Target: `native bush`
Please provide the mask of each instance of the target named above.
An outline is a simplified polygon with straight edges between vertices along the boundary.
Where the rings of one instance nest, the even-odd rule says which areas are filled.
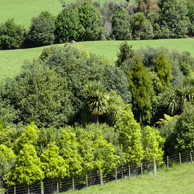
[[[30,29],[30,30],[27,37],[28,40],[30,45],[33,46],[39,46],[48,45],[54,43],[55,37],[54,33],[55,29],[55,19],[53,15],[51,13],[47,12],[43,12],[36,18],[32,18]]]
[[[93,6],[92,7],[91,3],[86,1],[78,8],[80,22],[84,30],[81,36],[81,40],[101,40],[102,36],[104,32],[104,29],[102,21],[102,16],[100,12]]]
[[[16,49],[20,48],[26,36],[26,30],[23,26],[15,24],[14,21],[14,19],[10,19],[0,25],[0,48],[1,50]]]
[[[72,40],[78,41],[79,40],[80,40],[82,35],[84,31],[84,29],[81,25],[80,21],[79,20],[79,16],[77,8],[73,9],[72,7],[66,7],[68,8],[64,8],[58,15],[56,21],[56,32],[55,32],[58,39],[58,41],[64,42],[68,42]]]
[[[122,7],[120,7],[113,16],[112,19],[112,35],[115,39],[120,40],[129,40],[132,38],[131,31],[132,33],[131,24],[131,20],[129,15],[126,10]]]

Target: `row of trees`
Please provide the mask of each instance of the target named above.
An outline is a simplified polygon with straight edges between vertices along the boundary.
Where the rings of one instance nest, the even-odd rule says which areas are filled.
[[[36,18],[32,18],[32,22],[29,31],[28,31],[23,27],[14,23],[13,19],[7,21],[3,24],[0,25],[0,49],[11,49],[23,47],[33,47],[62,42],[68,42],[73,40],[77,41],[96,40],[114,39],[121,40],[164,38],[182,38],[194,35],[193,25],[194,11],[194,6],[191,2],[175,0],[158,1],[152,0],[140,0],[142,1],[137,1],[132,4],[125,2],[116,3],[113,1],[107,2],[106,1],[102,7],[98,2],[93,2],[95,3],[77,1],[67,5],[57,16],[53,16],[50,12],[44,11]]]
[[[28,186],[42,180],[53,181],[66,177],[74,177],[78,175],[84,174],[97,171],[106,171],[108,172],[114,169],[119,165],[130,164],[139,164],[143,161],[148,162],[154,159],[161,162],[163,155],[162,149],[164,141],[160,136],[158,131],[148,126],[142,132],[140,125],[135,121],[131,110],[129,106],[125,106],[114,128],[104,124],[99,125],[93,124],[88,125],[84,128],[80,126],[75,127],[67,126],[59,129],[47,128],[39,128],[33,123],[22,128],[18,129],[3,126],[4,122],[1,122],[0,135],[1,133],[0,144],[0,181],[7,186],[21,185]]]

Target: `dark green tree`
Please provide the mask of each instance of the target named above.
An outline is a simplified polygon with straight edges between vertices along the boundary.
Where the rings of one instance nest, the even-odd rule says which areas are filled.
[[[170,81],[173,79],[172,74],[172,66],[170,62],[170,61],[167,56],[164,52],[163,50],[162,52],[161,52],[157,54],[157,58],[155,62],[156,64],[155,68],[155,72],[156,72],[163,87],[163,89],[165,89],[169,87],[170,85]]]
[[[193,151],[194,147],[194,107],[192,106],[188,106],[190,107],[185,107],[183,112],[178,119],[176,123],[175,130],[176,131],[174,131],[177,142],[176,146],[175,144],[175,149],[177,153],[182,152],[189,152]]]
[[[7,101],[7,105],[9,108],[9,104],[12,104],[14,109],[18,111],[19,119],[15,118],[14,123],[22,122],[26,124],[34,121],[37,126],[42,127],[55,126],[59,126],[63,125],[69,121],[70,117],[73,113],[72,104],[70,100],[72,95],[67,88],[67,82],[58,75],[55,71],[44,66],[35,61],[26,65],[20,75],[19,75],[10,82],[5,83],[3,87],[2,100]]]
[[[132,37],[131,32],[132,34],[131,21],[130,17],[126,10],[122,7],[120,7],[113,16],[112,19],[112,36],[117,40],[130,40]]]
[[[128,74],[128,76],[129,88],[132,94],[132,108],[135,118],[140,122],[149,122],[149,121],[151,117],[151,110],[152,106],[151,99],[154,92],[153,83],[150,76],[148,72],[144,66],[141,56],[137,53],[134,58],[133,63],[131,69]]]
[[[104,28],[102,22],[102,17],[99,11],[94,7],[93,7],[91,3],[87,1],[86,1],[79,7],[78,12],[79,10],[79,16],[80,22],[84,29],[84,31],[81,37],[82,40],[101,40],[103,32],[104,32]]]
[[[81,24],[79,20],[79,16],[77,8],[73,9],[72,7],[65,7],[58,15],[56,21],[56,32],[55,32],[58,39],[58,41],[60,41],[64,42],[73,40],[77,41],[80,40],[81,37],[84,31],[84,29],[81,25]]]
[[[26,34],[26,29],[20,25],[16,25],[14,22],[14,19],[10,19],[0,25],[0,50],[15,49],[19,49],[22,44],[25,38],[27,33]]]
[[[55,20],[51,13],[47,12],[43,12],[36,18],[32,18],[30,29],[29,33],[28,33],[27,37],[30,42],[31,46],[39,46],[48,45],[54,43],[55,37],[54,33],[55,29]]]
[[[188,10],[186,5],[183,1],[173,0],[166,0],[163,5],[161,15],[161,22],[162,36],[165,38],[176,38],[185,37],[188,33],[190,23],[188,15]],[[169,31],[167,34],[166,31]]]
[[[127,78],[125,74],[122,69],[119,68],[114,66],[115,65],[106,65],[103,71],[102,82],[107,90],[108,91],[112,90],[111,89],[117,92],[118,95],[120,95],[125,103],[130,103],[132,98],[131,93],[128,88],[129,86]]]
[[[132,45],[129,45],[125,39],[125,42],[122,42],[119,46],[119,53],[117,53],[117,56],[118,58],[115,63],[116,63],[116,66],[120,67],[124,62],[133,58],[134,56],[134,50],[132,49]]]

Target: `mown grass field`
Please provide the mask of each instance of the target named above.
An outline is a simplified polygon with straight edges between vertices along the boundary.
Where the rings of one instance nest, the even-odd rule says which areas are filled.
[[[79,191],[69,191],[62,194],[120,194],[174,194],[193,194],[194,192],[194,164],[193,164],[186,163],[181,165],[177,165],[173,167],[168,170],[166,168],[160,169],[158,171],[156,176],[154,176],[150,173],[148,173],[142,177],[140,176],[133,177],[130,179],[127,178],[107,183],[102,186],[98,185],[88,187],[83,189]]]
[[[25,60],[31,60],[39,56],[45,47],[39,47],[37,48],[26,49],[10,50],[0,50],[0,80],[1,80],[8,77],[13,77],[18,74]],[[170,39],[162,40],[164,39],[160,40],[150,40],[132,41],[128,41],[129,44],[133,45],[133,48],[136,50],[142,47],[142,48],[146,48],[147,46],[156,47],[172,48],[175,49],[182,51],[189,51],[194,58],[194,39]],[[119,50],[118,46],[123,41],[86,41],[88,42],[83,42],[77,43],[88,49],[89,52],[91,52],[108,57],[110,60],[114,60],[117,58],[117,54]]]
[[[27,28],[29,28],[31,23],[31,18],[33,17],[37,17],[41,12],[42,11],[48,11],[52,13],[53,15],[57,16],[58,13],[63,9],[62,4],[62,2],[69,3],[77,0],[0,0],[0,23],[4,22],[8,19],[14,18],[15,22],[22,25]],[[105,0],[95,0],[102,4]],[[118,2],[122,0],[114,0]],[[133,2],[134,0],[130,1]]]

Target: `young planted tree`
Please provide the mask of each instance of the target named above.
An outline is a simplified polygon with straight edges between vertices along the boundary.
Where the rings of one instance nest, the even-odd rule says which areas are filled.
[[[57,145],[59,148],[59,153],[63,158],[68,166],[67,170],[67,174],[73,177],[77,175],[80,175],[82,171],[82,168],[83,158],[80,156],[78,148],[79,147],[77,139],[76,134],[72,132],[74,128],[70,127],[65,127],[67,128],[62,128],[60,131],[60,136],[58,140]]]
[[[60,178],[64,178],[64,177],[69,175],[68,172],[68,168],[69,168],[66,162],[63,158],[63,157],[59,155],[59,147],[56,146],[55,143],[51,143],[47,145],[47,146],[43,151],[43,152],[40,157],[42,164],[42,168],[44,172],[45,176],[46,179],[51,180],[57,180]]]
[[[9,172],[14,165],[16,161],[16,156],[11,148],[9,148],[6,146],[2,144],[0,144],[0,182],[4,181],[3,180],[3,177]]]
[[[33,184],[42,180],[43,180],[44,176],[44,173],[41,168],[41,162],[37,155],[37,154],[33,145],[28,144],[24,144],[22,149],[17,156],[17,160],[16,164],[12,170],[8,172],[4,178],[4,181],[5,179],[7,185],[10,186],[20,185],[29,186]]]
[[[141,128],[139,124],[140,123],[137,123],[129,106],[128,107],[128,104],[122,112],[115,125],[115,130],[118,132],[119,136],[119,142],[122,149],[125,155],[126,160],[128,164],[140,164],[143,158],[143,147],[141,139]]]
[[[142,131],[142,139],[144,154],[144,160],[148,162],[152,162],[153,160],[154,159],[160,162],[162,162],[164,153],[164,151],[162,150],[164,142],[164,139],[160,136],[159,131],[149,126],[146,126]]]

